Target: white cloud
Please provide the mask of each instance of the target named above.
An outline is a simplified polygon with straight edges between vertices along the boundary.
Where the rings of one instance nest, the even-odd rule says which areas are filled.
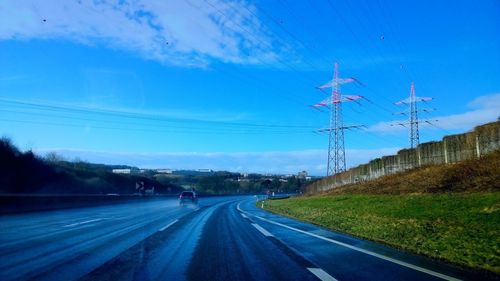
[[[171,64],[203,66],[213,60],[244,64],[258,64],[264,61],[272,61],[276,56],[276,51],[269,48],[274,43],[263,31],[261,23],[248,10],[253,11],[254,7],[244,1],[209,0],[159,1],[132,0],[126,1],[93,1],[89,0],[71,1],[47,0],[43,1],[29,0],[25,1],[11,0],[0,1],[0,40],[62,39],[89,45],[100,45],[139,53],[143,57]]]
[[[500,94],[494,94],[492,95],[480,96],[476,98],[467,105],[471,110],[463,113],[444,116],[437,116],[428,119],[433,120],[438,120],[433,123],[442,129],[449,130],[459,130],[466,131],[471,129],[476,126],[497,120],[500,116]],[[368,131],[379,133],[397,133],[409,130],[403,126],[393,125],[399,122],[407,122],[405,119],[400,121],[392,122],[380,122],[369,127]],[[438,129],[437,127],[424,123],[420,127],[428,129]]]
[[[143,168],[157,168],[190,169],[209,168],[215,170],[224,170],[244,172],[287,174],[295,174],[300,171],[305,170],[314,175],[325,175],[327,154],[325,150],[284,151],[266,152],[210,152],[203,153],[197,152],[129,153],[124,153],[70,149],[34,149],[34,151],[42,155],[49,152],[55,152],[69,159],[77,158],[94,163],[117,164],[137,166]],[[386,155],[395,154],[400,148],[384,148],[380,149],[359,149],[347,150],[348,166],[354,166],[367,162],[372,159]]]

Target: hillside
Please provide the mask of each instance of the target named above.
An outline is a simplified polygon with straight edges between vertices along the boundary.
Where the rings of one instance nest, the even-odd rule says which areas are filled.
[[[178,192],[182,188],[168,183],[162,183],[151,177],[146,176],[132,175],[114,174],[110,171],[116,166],[110,166],[99,164],[93,164],[80,161],[71,162],[53,158],[52,156],[50,160],[40,158],[30,151],[24,152],[19,151],[7,138],[1,138],[0,143],[0,193],[7,194],[105,194],[109,193],[128,194],[136,193],[135,187],[135,183],[141,181],[148,187],[154,186],[157,193],[167,193]]]
[[[324,178],[315,184],[307,186],[307,193],[314,193],[339,187],[349,184],[354,184],[375,179],[387,175],[395,174],[415,168],[433,166],[445,164],[458,164],[468,160],[475,160],[500,150],[500,120],[475,127],[473,130],[464,133],[444,136],[441,140],[422,143],[414,148],[401,149],[395,154],[373,159],[368,162],[351,168],[346,171]],[[417,188],[420,193],[421,187],[427,188],[425,182],[422,187],[420,184]],[[439,187],[438,189],[447,186],[443,181],[444,186]],[[450,182],[454,183],[452,177]],[[437,175],[441,175],[440,171]]]

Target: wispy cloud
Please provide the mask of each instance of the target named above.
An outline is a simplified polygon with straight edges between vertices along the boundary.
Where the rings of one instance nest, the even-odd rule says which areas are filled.
[[[43,1],[30,0],[24,1],[6,0],[0,2],[0,40],[61,39],[91,45],[100,45],[135,52],[146,58],[166,63],[187,66],[203,66],[213,60],[242,64],[259,64],[265,61],[273,61],[277,55],[272,39],[263,32],[264,28],[258,19],[251,15],[255,7],[245,1],[208,0],[160,1],[131,0],[127,1],[94,1],[90,0],[70,1],[49,0]]]
[[[95,151],[72,149],[56,149],[35,149],[34,151],[41,154],[55,152],[69,159],[77,158],[94,163],[121,164],[136,166],[143,168],[157,168],[190,169],[209,168],[215,170],[227,170],[237,172],[250,172],[284,174],[294,174],[303,170],[307,171],[313,175],[324,175],[326,171],[326,150],[320,150],[257,152],[169,152],[147,153],[122,153],[102,151]],[[353,166],[364,163],[375,158],[396,153],[400,149],[396,148],[368,149],[347,150],[349,166]]]
[[[434,122],[437,126],[437,127],[424,123],[421,125],[423,128],[430,129],[461,130],[465,131],[479,125],[497,120],[500,116],[500,94],[491,94],[493,95],[480,96],[476,98],[468,104],[469,111],[463,113],[443,116],[432,117],[431,120],[438,120]],[[394,124],[399,122],[380,122],[369,127],[368,130],[372,132],[381,133],[399,133],[408,129]],[[404,122],[407,120],[403,120],[400,122]]]

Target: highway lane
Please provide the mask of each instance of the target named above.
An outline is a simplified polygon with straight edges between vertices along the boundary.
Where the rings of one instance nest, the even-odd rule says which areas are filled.
[[[33,278],[39,280],[69,280],[77,278],[89,272],[106,261],[158,231],[162,226],[195,210],[187,208],[179,208],[175,199],[159,201],[134,203],[86,208],[14,215],[7,215],[0,217],[0,280],[16,280]]]
[[[390,248],[330,231],[311,225],[268,213],[255,207],[255,197],[215,197],[201,198],[198,207],[179,207],[175,198],[155,201],[14,215],[0,216],[0,280],[216,280],[437,280],[476,279],[478,275],[421,257],[405,254]]]

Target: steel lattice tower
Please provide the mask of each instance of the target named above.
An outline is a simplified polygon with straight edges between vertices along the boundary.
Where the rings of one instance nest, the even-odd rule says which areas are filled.
[[[342,172],[346,170],[344,139],[344,132],[342,116],[342,108],[340,86],[338,74],[338,64],[336,62],[334,68],[334,73],[331,90],[331,96],[332,104],[330,108],[330,117],[329,140],[328,152],[327,175],[331,175]]]
[[[333,79],[318,88],[324,92],[323,89],[331,88],[331,93],[328,98],[316,104],[312,105],[313,108],[320,110],[320,108],[329,107],[330,113],[330,119],[329,126],[330,127],[318,130],[318,132],[328,132],[329,136],[327,169],[327,176],[342,172],[346,170],[346,166],[344,140],[344,130],[346,129],[359,128],[359,125],[343,126],[342,109],[342,103],[352,101],[356,102],[364,97],[357,95],[342,95],[340,89],[341,85],[355,82],[360,83],[354,77],[346,78],[339,78],[338,64],[335,62],[334,69]]]
[[[417,97],[415,94],[415,89],[414,84],[412,81],[410,91],[410,96],[405,99],[395,103],[397,105],[408,105],[408,111],[395,114],[401,114],[406,115],[407,113],[409,118],[408,122],[402,122],[391,125],[400,125],[404,127],[409,126],[409,140],[411,148],[417,148],[419,144],[419,123],[424,123],[433,124],[431,123],[438,120],[418,120],[418,111],[430,112],[435,109],[427,108],[417,109],[417,102],[425,102],[433,100],[429,97]]]
[[[410,147],[412,148],[416,148],[419,144],[419,128],[418,124],[419,124],[418,118],[417,101],[415,94],[414,82],[411,83],[410,96],[409,116],[410,130]]]

